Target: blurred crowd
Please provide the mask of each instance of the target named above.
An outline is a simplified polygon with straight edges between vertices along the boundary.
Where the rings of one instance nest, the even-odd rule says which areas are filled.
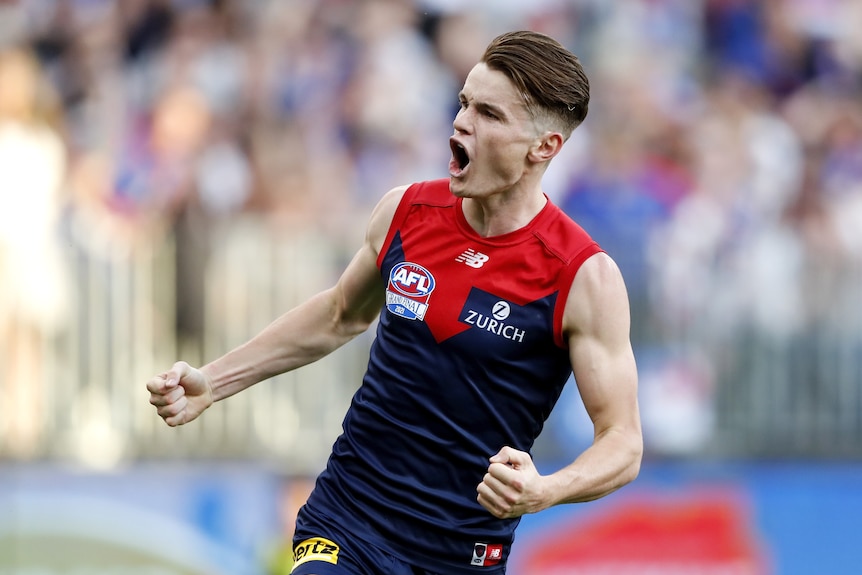
[[[633,338],[644,361],[646,405],[672,398],[689,417],[705,422],[697,407],[723,377],[739,381],[749,336],[802,345],[812,333],[862,340],[862,37],[862,3],[855,0],[511,0],[460,2],[449,0],[0,0],[0,337],[4,388],[0,419],[25,438],[32,432],[14,415],[37,400],[21,382],[38,377],[40,340],[61,328],[69,308],[69,280],[60,254],[71,245],[92,254],[123,254],[170,233],[177,237],[178,329],[193,332],[201,326],[195,307],[211,243],[211,223],[252,214],[281,234],[312,225],[338,238],[347,220],[362,220],[382,193],[394,185],[447,175],[448,139],[462,81],[490,39],[506,29],[529,28],[552,34],[581,57],[593,85],[589,116],[548,171],[545,192],[578,220],[620,264],[629,285],[634,315]],[[730,375],[716,375],[716,357],[732,356]]]

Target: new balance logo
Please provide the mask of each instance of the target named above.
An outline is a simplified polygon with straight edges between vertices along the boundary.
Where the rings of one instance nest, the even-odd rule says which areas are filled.
[[[456,261],[462,262],[471,267],[476,269],[480,268],[489,260],[489,256],[480,252],[478,252],[472,249],[467,249],[456,258]]]

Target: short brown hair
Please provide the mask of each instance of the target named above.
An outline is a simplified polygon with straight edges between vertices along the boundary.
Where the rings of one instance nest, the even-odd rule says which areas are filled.
[[[502,34],[491,41],[481,59],[489,68],[504,73],[515,85],[524,98],[528,110],[534,118],[548,117],[558,125],[566,139],[587,116],[589,101],[589,81],[578,58],[555,39],[535,31],[514,31]]]

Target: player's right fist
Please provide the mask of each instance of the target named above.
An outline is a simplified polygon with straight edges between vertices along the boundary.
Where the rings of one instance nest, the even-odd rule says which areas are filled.
[[[157,413],[169,426],[173,427],[187,423],[195,419],[213,403],[212,385],[207,376],[200,370],[192,367],[185,362],[179,361],[169,370],[153,377],[147,384],[147,389],[150,393],[150,403],[157,408]]]

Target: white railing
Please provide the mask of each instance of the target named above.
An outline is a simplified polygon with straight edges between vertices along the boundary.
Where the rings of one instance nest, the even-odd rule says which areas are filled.
[[[281,313],[317,291],[329,286],[347,258],[341,242],[298,226],[288,233],[274,233],[261,219],[252,217],[214,226],[208,235],[215,240],[205,270],[203,332],[197,336],[178,337],[175,328],[176,283],[175,269],[176,247],[170,236],[152,244],[104,246],[97,252],[69,247],[66,259],[71,277],[72,317],[62,334],[45,344],[43,381],[32,382],[33,410],[21,418],[40,427],[37,446],[23,450],[15,430],[0,437],[0,456],[69,460],[107,469],[134,458],[221,458],[254,457],[298,473],[320,469],[339,430],[341,419],[363,371],[369,339],[362,337],[312,366],[275,378],[213,407],[196,422],[180,428],[168,429],[148,403],[145,382],[180,358],[195,364],[211,359],[252,336]]]
[[[278,230],[259,218],[250,217],[212,224],[208,234],[211,242],[202,269],[202,328],[199,334],[176,335],[176,244],[170,235],[151,243],[106,245],[96,251],[67,246],[72,290],[72,316],[67,330],[45,346],[42,381],[29,382],[28,395],[35,398],[23,420],[35,424],[39,431],[36,444],[26,449],[9,425],[8,409],[0,411],[0,458],[44,458],[75,461],[106,469],[134,459],[256,458],[293,473],[319,471],[340,428],[340,422],[364,370],[371,332],[315,364],[263,383],[211,408],[200,420],[180,428],[167,428],[149,404],[144,382],[180,358],[198,365],[245,341],[281,313],[334,282],[361,237],[358,229],[344,232],[349,241],[300,225]],[[731,455],[862,456],[862,310],[858,290],[849,289],[840,313],[824,318],[821,326],[790,339],[771,339],[760,333],[739,333],[726,348],[708,347],[722,374],[711,399],[716,416],[710,440],[701,444],[702,451]],[[662,326],[661,345],[696,345],[697,334]],[[641,332],[658,343],[658,328],[649,325]]]

